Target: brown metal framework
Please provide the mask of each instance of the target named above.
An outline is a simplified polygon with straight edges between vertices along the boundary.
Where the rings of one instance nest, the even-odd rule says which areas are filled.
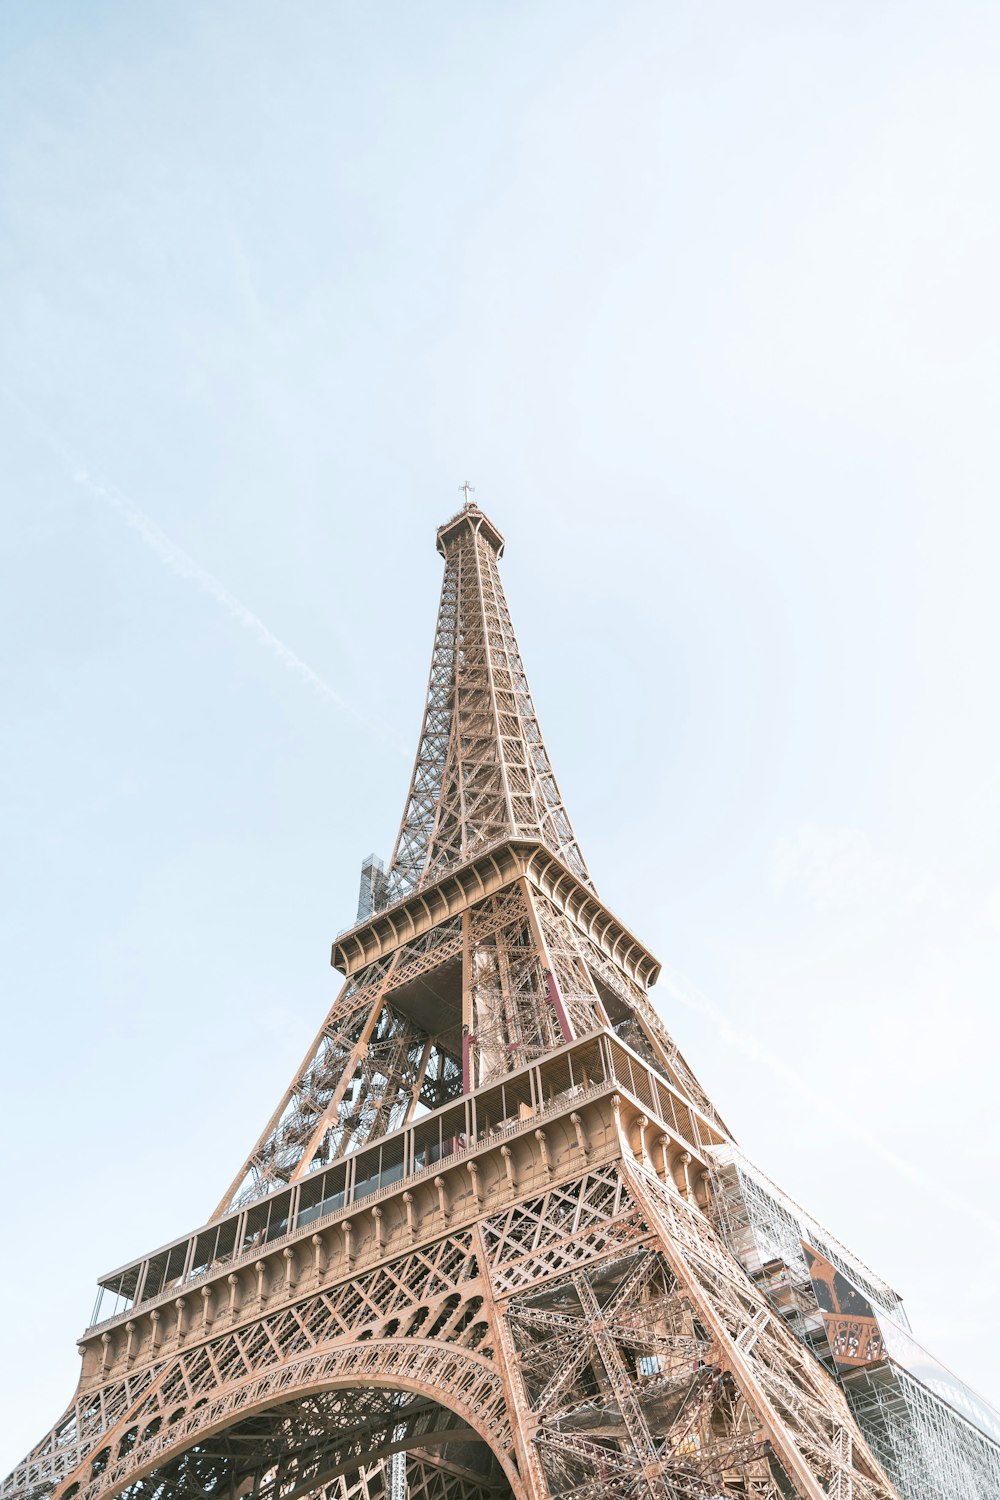
[[[647,999],[658,963],[598,899],[552,775],[497,572],[503,537],[474,504],[438,531],[445,572],[424,724],[402,824],[386,880],[364,918],[333,945],[345,984],[277,1109],[207,1225],[102,1278],[102,1304],[81,1340],[81,1382],[71,1407],[3,1486],[3,1499],[290,1500],[304,1494],[339,1500],[525,1500],[648,1497],[658,1500],[894,1500],[896,1494],[859,1432],[838,1385],[790,1331],[714,1229],[712,1155],[731,1138]]]
[[[505,539],[478,507],[469,506],[437,532],[437,547],[445,560],[445,576],[439,609],[424,722],[408,798],[389,871],[390,889],[401,894],[425,883],[478,850],[511,836],[535,838],[546,844],[589,886],[590,879],[555,780],[536,716],[497,566]]]

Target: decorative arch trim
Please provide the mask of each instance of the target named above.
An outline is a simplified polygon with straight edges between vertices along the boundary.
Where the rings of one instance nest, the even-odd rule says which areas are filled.
[[[67,1484],[54,1491],[53,1500],[64,1500],[72,1490],[73,1500],[110,1500],[136,1481],[182,1455],[189,1447],[268,1407],[304,1396],[342,1387],[365,1386],[406,1391],[429,1398],[460,1416],[489,1445],[510,1484],[516,1500],[526,1500],[526,1492],[515,1463],[512,1434],[501,1375],[493,1364],[480,1355],[434,1341],[373,1339],[303,1356],[228,1384],[169,1423],[169,1414],[149,1439],[140,1438],[123,1457],[111,1457],[99,1474],[75,1488]],[[151,1422],[156,1414],[150,1411],[136,1417],[138,1427]]]

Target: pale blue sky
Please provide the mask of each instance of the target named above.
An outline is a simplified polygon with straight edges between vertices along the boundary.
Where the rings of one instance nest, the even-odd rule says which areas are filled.
[[[97,1274],[205,1219],[273,1106],[333,996],[329,939],[353,917],[361,857],[391,847],[415,748],[440,578],[433,529],[458,507],[463,477],[509,538],[503,577],[557,774],[599,888],[614,909],[729,1021],[659,990],[663,1014],[749,1153],[903,1292],[918,1334],[988,1398],[1000,1399],[996,1070],[1000,924],[997,667],[1000,10],[993,4],[616,4],[54,3],[0,9],[0,440],[3,446],[2,943],[7,1026],[1,1073],[9,1207],[1,1251],[10,1357],[2,1368],[0,1470],[17,1460],[70,1398]]]

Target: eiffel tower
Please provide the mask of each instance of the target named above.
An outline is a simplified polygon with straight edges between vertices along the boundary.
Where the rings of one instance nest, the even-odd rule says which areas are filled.
[[[436,533],[445,571],[423,725],[400,831],[389,865],[365,861],[357,922],[334,941],[332,960],[345,982],[288,1089],[209,1221],[103,1278],[96,1319],[79,1340],[83,1368],[72,1405],[3,1486],[3,1500],[290,1500],[311,1494],[327,1500],[597,1500],[612,1496],[669,1500],[893,1500],[899,1493],[862,1433],[842,1386],[818,1352],[824,1325],[814,1300],[796,1329],[767,1277],[734,1252],[732,1182],[738,1148],[651,1004],[658,961],[600,900],[563,804],[533,704],[497,568],[504,537],[466,492],[465,507]]]

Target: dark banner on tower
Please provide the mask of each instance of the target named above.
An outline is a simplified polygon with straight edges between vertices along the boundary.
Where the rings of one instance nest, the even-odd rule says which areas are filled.
[[[801,1244],[804,1252],[815,1296],[823,1318],[832,1355],[838,1369],[845,1370],[877,1362],[887,1357],[884,1339],[872,1304],[831,1262],[802,1239]]]

